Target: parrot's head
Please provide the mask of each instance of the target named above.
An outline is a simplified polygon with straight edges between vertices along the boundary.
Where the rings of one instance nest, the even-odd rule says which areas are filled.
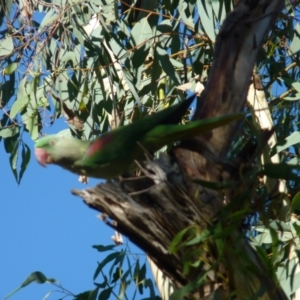
[[[80,141],[76,139],[71,135],[69,129],[68,132],[64,131],[59,133],[55,135],[49,135],[42,138],[36,141],[35,148],[35,156],[37,160],[42,166],[46,167],[47,164],[54,164],[66,167],[75,163],[76,161],[81,159],[83,152],[80,146]]]
[[[37,141],[35,145],[35,156],[37,160],[42,166],[46,167],[46,163],[47,164],[55,163],[55,155],[52,154],[56,151],[55,149],[57,146],[58,140],[55,135],[50,135],[42,138]]]

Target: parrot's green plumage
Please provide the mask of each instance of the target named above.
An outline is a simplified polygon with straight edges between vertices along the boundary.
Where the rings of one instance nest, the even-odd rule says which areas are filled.
[[[154,153],[164,146],[169,144],[196,136],[228,123],[241,117],[243,114],[237,114],[191,122],[185,125],[177,124],[179,122],[194,98],[190,97],[185,101],[152,115],[146,117],[129,125],[120,127],[104,134],[100,137],[91,141],[85,141],[79,140],[64,132],[53,135],[45,136],[37,141],[35,147],[35,154],[38,162],[44,166],[47,164],[56,164],[72,172],[82,175],[86,175],[90,177],[110,179],[117,177],[132,170],[135,165],[133,160],[141,160],[145,159],[145,148],[149,153]]]

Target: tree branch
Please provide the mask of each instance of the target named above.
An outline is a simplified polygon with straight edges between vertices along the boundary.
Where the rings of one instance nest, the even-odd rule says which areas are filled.
[[[160,160],[149,162],[144,165],[144,172],[147,176],[138,180],[126,180],[101,184],[83,191],[73,190],[72,193],[82,198],[88,206],[104,213],[117,222],[108,224],[127,236],[145,252],[172,281],[177,289],[193,281],[207,272],[205,285],[186,297],[200,299],[222,293],[219,299],[228,297],[233,286],[238,298],[258,299],[258,293],[263,286],[263,299],[288,299],[282,290],[277,287],[265,266],[237,228],[228,235],[222,255],[218,252],[213,239],[209,239],[194,246],[199,256],[189,259],[201,262],[199,266],[191,268],[186,275],[183,271],[186,258],[191,248],[182,246],[174,255],[170,253],[168,247],[176,234],[187,227],[195,227],[205,231],[217,221],[216,216],[224,207],[224,196],[222,192],[208,189],[195,183],[192,179],[198,179],[213,182],[220,182],[231,178],[218,161],[226,156],[238,124],[215,129],[212,134],[200,137],[198,141],[192,140],[174,149],[172,158],[164,155]],[[199,119],[241,111],[244,107],[252,73],[257,54],[269,29],[283,5],[283,0],[244,1],[240,2],[234,11],[228,15],[217,39],[213,65],[206,88],[198,104],[194,119]],[[238,187],[233,187],[226,195],[226,200],[230,201],[231,192]]]

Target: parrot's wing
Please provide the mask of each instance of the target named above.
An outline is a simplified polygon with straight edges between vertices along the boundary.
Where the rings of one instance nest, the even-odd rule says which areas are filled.
[[[120,161],[134,158],[138,149],[142,153],[142,149],[138,144],[148,132],[157,126],[163,124],[177,124],[181,119],[192,102],[195,98],[194,94],[186,100],[154,114],[146,117],[131,124],[126,126],[122,126],[114,130],[104,134],[100,137],[91,142],[85,154],[82,159],[83,164],[92,165],[103,165],[113,161]]]

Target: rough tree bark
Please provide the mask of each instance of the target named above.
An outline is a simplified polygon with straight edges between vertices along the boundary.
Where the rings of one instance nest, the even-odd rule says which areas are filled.
[[[170,279],[177,288],[182,287],[198,278],[203,271],[212,270],[208,274],[205,285],[185,297],[189,299],[209,299],[217,295],[219,300],[228,297],[232,290],[236,291],[236,297],[240,299],[288,299],[282,290],[277,286],[260,260],[238,229],[233,230],[227,237],[223,260],[218,257],[213,241],[198,245],[201,263],[199,267],[191,268],[188,274],[183,273],[184,258],[188,250],[182,247],[176,254],[170,254],[168,248],[175,235],[189,226],[197,226],[203,230],[218,221],[217,215],[225,208],[224,194],[201,186],[195,183],[193,179],[218,182],[235,177],[235,170],[228,172],[223,169],[223,163],[239,124],[237,123],[217,129],[207,135],[183,143],[168,156],[163,154],[159,160],[144,162],[142,168],[145,176],[131,180],[114,181],[84,190],[72,190],[74,194],[80,196],[88,206],[107,215],[117,223],[106,221],[109,225],[130,238],[134,243],[144,250],[147,254]],[[193,120],[242,111],[245,104],[251,77],[256,58],[266,35],[284,4],[283,0],[264,0],[250,1],[244,0],[239,3],[232,13],[226,18],[216,41],[214,61],[205,90],[199,100]],[[226,203],[229,203],[237,187],[226,190]],[[247,271],[250,265],[253,269],[252,273]]]

